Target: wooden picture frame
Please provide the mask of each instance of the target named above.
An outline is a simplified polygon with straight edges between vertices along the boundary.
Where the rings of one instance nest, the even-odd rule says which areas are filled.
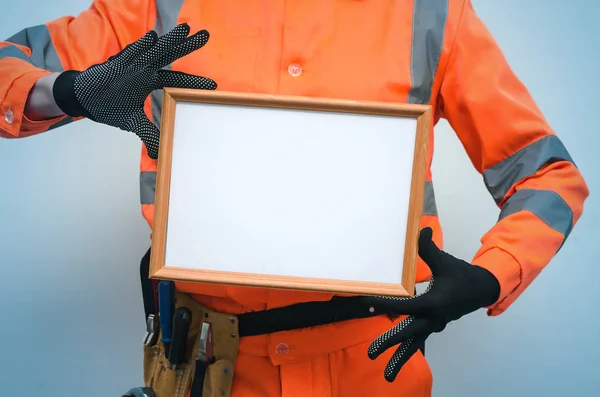
[[[163,96],[160,146],[155,197],[155,209],[152,236],[150,268],[150,278],[193,282],[326,292],[338,294],[378,295],[391,296],[412,296],[414,292],[416,265],[418,256],[417,245],[423,205],[425,177],[429,138],[432,125],[432,112],[429,105],[404,104],[291,96],[166,88]],[[238,139],[226,139],[219,134],[229,133],[233,128],[225,131],[223,125],[232,122],[234,118],[244,125],[254,125],[257,117],[264,125],[246,134],[262,132],[268,124],[264,117],[271,117],[278,120],[288,119],[277,129],[277,133],[288,134],[292,137],[294,125],[306,122],[304,133],[308,134],[310,130],[323,125],[319,120],[311,121],[310,117],[334,117],[349,130],[359,123],[370,126],[379,122],[386,123],[398,123],[396,127],[387,126],[386,138],[374,134],[380,130],[375,128],[366,135],[362,130],[354,132],[355,137],[361,136],[350,147],[354,150],[364,150],[367,145],[372,152],[366,153],[375,159],[385,157],[391,166],[400,167],[394,161],[404,161],[405,170],[389,170],[383,165],[379,165],[379,171],[387,172],[395,178],[403,178],[405,189],[396,188],[393,183],[380,183],[376,188],[387,189],[397,189],[394,194],[403,194],[409,197],[396,200],[404,203],[404,210],[397,210],[401,217],[405,211],[406,223],[394,226],[393,222],[381,229],[401,231],[404,236],[404,241],[398,241],[398,245],[390,246],[396,242],[388,243],[387,249],[389,257],[387,267],[380,272],[377,263],[356,265],[354,277],[338,274],[334,276],[313,276],[305,274],[290,274],[294,271],[300,272],[299,267],[292,265],[277,265],[277,271],[282,270],[280,274],[259,271],[260,265],[256,265],[255,270],[233,270],[221,267],[213,268],[206,265],[211,259],[204,258],[201,267],[196,261],[193,266],[189,264],[199,259],[186,259],[190,256],[198,258],[198,253],[204,253],[209,247],[216,252],[221,245],[221,239],[216,243],[212,231],[221,229],[213,218],[211,231],[202,230],[203,225],[208,225],[214,210],[202,207],[202,202],[193,201],[192,196],[186,189],[198,189],[202,186],[208,186],[213,177],[206,168],[218,169],[217,165],[225,167],[223,158],[216,155],[211,157],[215,147],[223,151],[222,155],[234,160],[238,158],[233,148],[228,152],[223,148]],[[322,266],[314,266],[313,273],[346,271],[344,266],[355,257],[347,253],[347,258],[339,260],[344,263],[334,263],[326,269]],[[247,150],[255,150],[257,154],[254,158],[259,159],[267,154],[276,152],[282,147],[287,148],[293,145],[282,141],[279,146],[270,151],[259,152],[265,146],[255,143],[255,147]],[[406,139],[409,145],[392,142],[397,147],[392,148],[382,140]],[[388,218],[393,218],[396,210],[388,203],[390,217],[380,215],[379,222],[388,222]],[[317,140],[325,133],[321,133],[318,138],[311,141],[310,151],[327,144]],[[246,140],[250,146],[256,141],[276,145],[263,137]],[[203,218],[203,222],[187,220],[182,213]],[[182,173],[186,174],[189,180],[204,181],[197,184],[182,182]],[[410,134],[399,130],[401,123],[410,124]],[[207,188],[200,195],[202,200],[209,201],[206,197],[212,197]],[[279,243],[268,247],[284,250],[285,243]],[[303,256],[307,251],[298,249],[294,257],[289,259],[290,264],[300,252]],[[394,235],[390,234],[370,244],[377,244],[379,240],[393,239]],[[364,274],[376,276],[381,278],[371,280],[365,279]],[[315,247],[314,257],[334,254],[317,252]],[[204,139],[202,145],[193,145],[191,141]],[[344,245],[355,250],[360,244],[348,244]],[[215,145],[210,152],[206,146],[209,141]],[[240,238],[238,242],[255,235],[250,233]],[[228,178],[219,179],[227,183],[231,180],[231,174],[227,174]],[[202,159],[204,166],[197,163],[194,156]],[[369,142],[364,139],[381,139],[381,142]],[[272,223],[279,221],[279,217],[273,215]],[[326,129],[333,132],[340,133],[337,128]],[[363,183],[371,183],[369,178],[363,178]],[[306,232],[302,235],[298,230],[297,235],[311,237]],[[203,249],[195,248],[201,241],[203,245]],[[168,242],[167,233],[171,233],[172,241]],[[187,256],[181,250],[189,250],[191,254]],[[336,155],[342,150],[336,149],[331,156]],[[250,169],[257,165],[246,162]],[[355,236],[356,239],[364,238],[366,234]],[[387,150],[381,157],[377,151]],[[384,271],[395,277],[383,276]],[[246,259],[251,249],[246,247]],[[187,129],[192,128],[194,132],[182,132]],[[353,232],[359,233],[358,229],[348,228]],[[189,117],[198,118],[193,120],[182,120]],[[235,115],[222,113],[236,111]],[[257,246],[266,246],[264,240]],[[245,180],[242,176],[236,176],[240,181]],[[334,207],[328,207],[330,211],[322,214],[329,214]],[[172,189],[179,189],[179,193],[173,193]],[[244,167],[238,165],[235,172]],[[255,263],[263,263],[259,257]],[[233,246],[229,246],[232,252],[236,250]],[[193,151],[189,146],[198,146]],[[222,233],[220,238],[225,238],[226,233]],[[212,206],[218,202],[213,198]],[[336,252],[342,255],[342,250],[338,249]],[[276,253],[266,252],[265,256]],[[337,158],[333,163],[342,161]],[[198,153],[204,149],[207,153]],[[214,163],[208,163],[210,157]],[[364,164],[376,163],[376,160]],[[299,112],[304,112],[300,119]],[[175,204],[182,208],[175,209]],[[290,159],[290,170],[293,166]],[[398,249],[397,254],[391,251]],[[333,147],[342,146],[337,143]],[[220,250],[222,256],[225,250]],[[213,142],[221,139],[217,144]],[[271,270],[275,268],[271,263]],[[302,271],[309,272],[302,267]],[[173,155],[174,150],[178,153]]]

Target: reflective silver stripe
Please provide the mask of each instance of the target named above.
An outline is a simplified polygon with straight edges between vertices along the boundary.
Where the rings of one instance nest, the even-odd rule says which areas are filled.
[[[437,210],[433,185],[432,181],[426,181],[425,184],[424,196],[423,215],[431,215],[436,216],[438,215]]]
[[[52,42],[48,28],[44,25],[36,25],[22,30],[5,41],[31,48],[31,56],[27,58],[30,63],[39,68],[54,72],[62,72],[63,68],[55,48]]]
[[[430,102],[435,77],[444,41],[445,28],[448,11],[448,0],[414,0],[413,11],[412,39],[410,59],[410,68],[412,83],[408,96],[408,103],[421,104],[426,104]]]
[[[178,17],[185,0],[156,0],[156,9],[157,11],[155,23],[155,31],[161,36],[173,29],[177,24]]]
[[[185,0],[156,0],[156,18],[154,30],[161,36],[173,29],[177,24],[177,20],[182,6]],[[141,204],[154,204],[156,185],[156,172],[152,171],[145,171],[140,174],[140,198]],[[150,97],[152,121],[156,126],[160,128],[162,108],[162,90],[156,90],[151,93]],[[163,69],[170,69],[172,65],[168,65]]]
[[[154,31],[155,30],[159,36],[161,36],[173,29],[177,24],[177,20],[182,6],[185,0],[156,0],[156,8],[157,12]],[[151,100],[152,122],[160,128],[160,124],[162,109],[162,90],[156,90],[151,93],[150,99]],[[170,69],[172,65],[168,65],[163,69]]]
[[[12,45],[9,45],[4,47],[0,48],[0,59],[8,57],[17,58],[32,64],[32,62],[30,58],[22,51],[17,47]]]
[[[13,57],[21,59],[28,62],[37,68],[44,69],[51,72],[62,72],[64,69],[51,39],[49,31],[46,25],[37,25],[22,30],[6,40],[6,42],[25,46],[31,49],[31,56],[28,57],[25,53],[15,46],[8,46],[0,49],[0,59],[4,57]],[[48,130],[54,129],[70,123],[74,120],[70,117],[65,117],[60,121],[50,126]]]
[[[150,98],[151,105],[152,121],[158,128],[160,128],[162,108],[162,90],[156,90],[151,93]]]
[[[154,171],[145,171],[140,173],[140,196],[141,204],[154,204],[155,199],[156,181],[157,173]]]
[[[573,224],[573,212],[569,206],[560,195],[553,191],[549,190],[520,189],[507,200],[500,213],[499,221],[507,217],[520,211],[528,211],[534,214],[538,217],[550,227],[563,235],[565,240],[571,232]]]
[[[505,160],[485,171],[483,174],[485,185],[497,204],[501,202],[509,190],[513,185],[521,180],[534,174],[545,165],[558,161],[565,160],[574,163],[567,150],[557,136],[546,136],[520,150]]]
[[[413,11],[412,38],[410,60],[410,69],[412,85],[406,102],[416,104],[428,104],[431,99],[433,85],[444,42],[444,36],[448,10],[448,0],[413,0]],[[425,186],[423,209],[423,215],[438,215],[432,181],[426,181]]]

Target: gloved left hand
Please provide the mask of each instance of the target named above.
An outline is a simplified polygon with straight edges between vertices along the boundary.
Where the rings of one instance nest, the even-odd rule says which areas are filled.
[[[432,229],[426,228],[420,232],[418,249],[419,255],[432,271],[432,277],[425,293],[406,298],[384,297],[364,297],[365,302],[386,313],[409,316],[373,341],[368,350],[369,357],[374,360],[391,347],[399,345],[385,368],[384,377],[389,382],[393,382],[402,367],[432,333],[443,331],[447,324],[481,308],[492,304],[497,301],[500,293],[499,281],[487,270],[459,259],[439,249],[432,240]]]

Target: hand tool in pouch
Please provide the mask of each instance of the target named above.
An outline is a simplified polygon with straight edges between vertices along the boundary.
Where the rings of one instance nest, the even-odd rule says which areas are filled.
[[[214,355],[213,348],[213,337],[211,324],[207,322],[203,322],[200,332],[200,340],[196,362],[194,378],[191,390],[190,397],[202,397],[203,390],[206,371],[212,360]]]
[[[146,330],[147,331],[144,343],[147,346],[151,346],[155,345],[159,334],[158,324],[158,320],[156,318],[154,314],[150,314],[147,319]]]
[[[159,308],[159,313],[160,325],[162,333],[161,340],[164,346],[164,351],[167,358],[170,350],[171,337],[173,314],[175,308],[174,285],[173,281],[166,281],[162,280],[158,286]]]
[[[140,263],[140,278],[143,301],[145,316],[146,320],[150,315],[154,315],[158,320],[157,311],[158,300],[156,295],[156,291],[158,280],[151,279],[149,276],[149,269],[151,252],[149,248]]]
[[[192,315],[190,310],[185,307],[179,307],[175,312],[173,316],[173,331],[169,354],[169,360],[172,365],[172,369],[175,370],[178,365],[186,361],[186,353],[187,341]]]

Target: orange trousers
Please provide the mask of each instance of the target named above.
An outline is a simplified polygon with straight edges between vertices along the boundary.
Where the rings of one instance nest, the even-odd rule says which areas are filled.
[[[367,396],[378,397],[390,396],[399,397],[431,397],[432,381],[431,372],[420,350],[405,364],[395,382],[389,383],[383,378],[384,368],[395,349],[391,349],[375,360],[370,360],[366,354],[370,341],[364,342],[338,350],[288,363],[274,364],[267,351],[268,344],[263,337],[248,337],[241,345],[241,350],[237,360],[231,397],[363,397]],[[254,345],[250,349],[247,345]],[[284,346],[279,349],[285,350]]]
[[[384,369],[395,349],[391,348],[375,360],[368,359],[367,350],[372,340],[392,327],[404,318],[392,320],[384,316],[373,318],[352,320],[341,323],[314,327],[300,330],[278,332],[273,334],[244,337],[240,339],[239,355],[237,359],[231,397],[360,397],[368,396],[379,397],[389,396],[400,397],[430,397],[432,388],[432,374],[420,350],[407,362],[394,382],[389,384],[384,378]]]

